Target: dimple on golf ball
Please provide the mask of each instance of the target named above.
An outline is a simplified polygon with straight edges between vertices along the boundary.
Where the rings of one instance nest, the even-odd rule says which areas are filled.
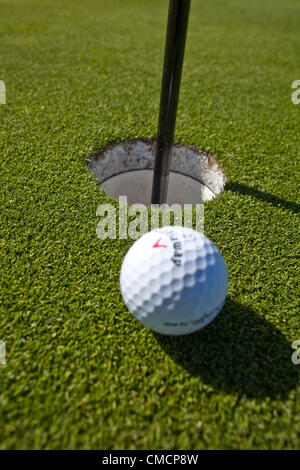
[[[228,285],[228,274],[224,259],[214,244],[203,234],[192,229],[178,226],[157,228],[145,234],[134,243],[127,253],[122,265],[120,279],[121,292],[126,305],[130,311],[142,324],[159,333],[169,335],[182,335],[194,332],[202,328],[212,321],[222,308],[225,301]]]

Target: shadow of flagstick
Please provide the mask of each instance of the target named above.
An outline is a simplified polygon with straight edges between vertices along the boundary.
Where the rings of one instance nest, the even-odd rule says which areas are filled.
[[[285,209],[289,210],[295,213],[299,213],[300,209],[300,205],[294,202],[287,201],[283,199],[268,193],[259,190],[254,187],[251,187],[241,183],[235,182],[228,182],[225,187],[224,191],[231,191],[236,193],[249,195],[256,198],[260,200],[271,204],[275,207],[281,207]]]

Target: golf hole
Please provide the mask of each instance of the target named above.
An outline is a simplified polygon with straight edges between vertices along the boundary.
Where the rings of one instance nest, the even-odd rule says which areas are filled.
[[[113,199],[118,200],[119,196],[126,196],[130,205],[139,203],[150,207],[155,151],[155,140],[141,140],[123,141],[107,147],[103,152],[89,156],[89,166],[104,192]],[[168,189],[167,204],[199,204],[207,202],[217,196],[224,188],[226,181],[226,177],[211,154],[188,146],[174,144],[172,151],[171,164]]]

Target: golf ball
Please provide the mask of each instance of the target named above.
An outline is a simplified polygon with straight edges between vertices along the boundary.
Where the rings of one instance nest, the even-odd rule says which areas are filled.
[[[120,279],[121,292],[126,305],[130,311],[142,324],[159,333],[170,335],[181,335],[191,333],[202,328],[212,321],[222,308],[225,301],[228,284],[228,277],[226,265],[222,256],[214,244],[203,234],[192,229],[179,226],[169,226],[156,229],[145,234],[134,243],[127,253],[122,265]]]

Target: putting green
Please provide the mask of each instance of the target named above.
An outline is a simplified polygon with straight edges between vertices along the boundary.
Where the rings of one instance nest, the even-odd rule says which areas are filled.
[[[297,275],[299,271],[299,204],[298,200],[300,105],[292,104],[292,82],[300,79],[299,3],[293,0],[254,0],[243,4],[238,0],[193,1],[192,3],[175,140],[213,153],[229,178],[224,193],[205,205],[205,232],[222,252],[228,266],[230,284],[227,302],[217,319],[202,331],[186,338],[161,337],[142,327],[125,308],[119,289],[119,269],[132,240],[99,240],[96,235],[98,205],[113,202],[99,188],[95,179],[87,170],[86,157],[119,140],[150,138],[156,135],[164,41],[168,4],[167,0],[87,0],[83,2],[52,0],[0,0],[1,32],[0,80],[6,83],[6,104],[0,104],[1,205],[0,218],[0,340],[6,343],[6,365],[0,365],[0,449],[101,449],[109,449],[300,448],[299,365],[292,364],[292,343],[300,338]]]

